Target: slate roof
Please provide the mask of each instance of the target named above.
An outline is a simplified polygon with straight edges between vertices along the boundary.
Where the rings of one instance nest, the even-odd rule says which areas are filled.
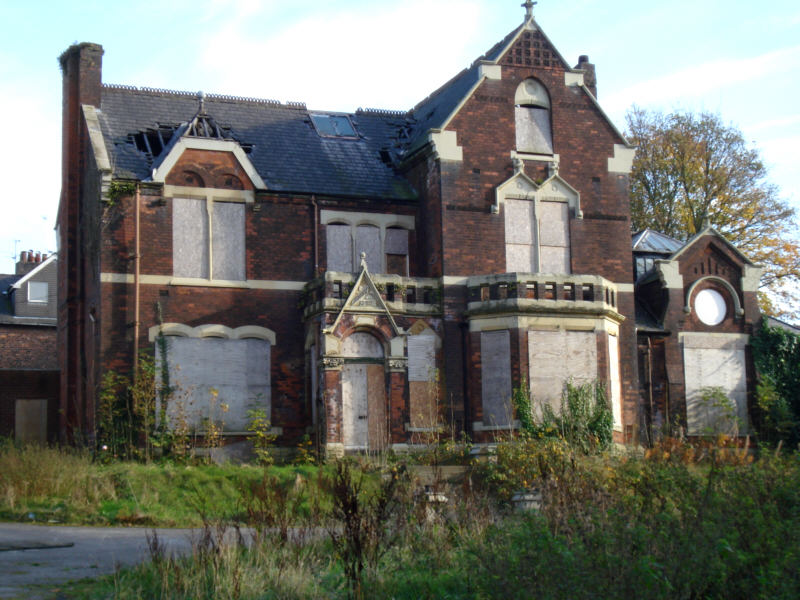
[[[8,292],[13,284],[14,284],[23,276],[12,274],[0,274],[0,315],[13,315],[10,299]]]
[[[271,101],[212,95],[206,95],[205,110],[222,127],[230,128],[230,136],[249,148],[249,158],[269,189],[274,191],[395,200],[416,199],[416,192],[392,165],[392,158],[399,152],[403,136],[410,126],[406,114],[383,111],[362,111],[349,115],[359,134],[359,139],[323,138],[315,131],[310,114],[342,114],[307,110],[303,104],[286,105]],[[139,150],[132,139],[135,134],[166,125],[175,129],[191,120],[198,112],[199,105],[196,93],[103,85],[99,117],[115,178],[146,180],[151,174],[155,158]],[[381,156],[381,150],[389,152]]]
[[[479,82],[480,64],[484,61],[493,62],[500,58],[505,49],[525,26],[524,24],[515,29],[483,55],[474,61],[471,66],[462,71],[415,106],[411,112],[415,120],[415,126],[409,141],[409,152],[419,148],[427,141],[426,137],[428,130],[441,128],[472,87]]]
[[[632,235],[632,246],[634,252],[653,253],[670,255],[682,248],[684,243],[676,239],[654,230],[648,229],[644,229]]]

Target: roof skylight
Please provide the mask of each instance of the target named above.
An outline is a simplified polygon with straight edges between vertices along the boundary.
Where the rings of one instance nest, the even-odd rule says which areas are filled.
[[[325,137],[352,138],[357,138],[358,135],[352,123],[347,115],[312,114],[311,119],[319,135]]]

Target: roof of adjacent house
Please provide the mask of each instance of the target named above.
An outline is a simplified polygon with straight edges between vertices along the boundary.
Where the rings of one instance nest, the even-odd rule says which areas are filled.
[[[671,255],[676,252],[684,246],[684,242],[678,240],[660,232],[648,228],[632,234],[632,247],[634,252],[663,254],[667,256]]]
[[[10,289],[23,275],[9,274],[0,274],[0,315],[13,315],[9,294],[8,293]]]

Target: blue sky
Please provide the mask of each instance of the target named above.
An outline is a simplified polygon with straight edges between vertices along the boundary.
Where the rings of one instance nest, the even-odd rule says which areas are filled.
[[[90,41],[104,45],[104,82],[307,102],[309,108],[352,111],[359,107],[408,109],[471,62],[523,21],[522,0],[405,0],[401,1],[323,0],[302,3],[271,0],[70,1],[62,2],[0,0],[0,117],[3,121],[0,161],[3,186],[0,225],[0,272],[13,272],[13,253],[25,249],[55,251],[54,225],[60,189],[61,79],[56,57],[73,42]],[[578,56],[586,53],[597,66],[599,101],[620,129],[624,127],[624,112],[633,104],[648,108],[714,111],[741,129],[761,152],[784,197],[800,210],[800,171],[797,167],[800,126],[800,3],[776,0],[756,4],[737,0],[677,0],[659,3],[627,0],[541,0],[535,11],[538,23],[569,62],[577,63]]]

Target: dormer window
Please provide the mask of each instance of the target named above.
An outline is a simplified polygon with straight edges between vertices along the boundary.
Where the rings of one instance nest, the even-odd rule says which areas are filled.
[[[28,301],[34,303],[48,303],[48,282],[42,282],[30,281],[28,284]]]
[[[350,138],[357,138],[358,135],[352,123],[347,115],[312,114],[311,119],[318,134],[323,137]]]
[[[533,79],[527,79],[518,86],[515,96],[516,146],[517,152],[537,154],[553,154],[553,145],[550,116],[550,99],[546,88],[539,82]]]

